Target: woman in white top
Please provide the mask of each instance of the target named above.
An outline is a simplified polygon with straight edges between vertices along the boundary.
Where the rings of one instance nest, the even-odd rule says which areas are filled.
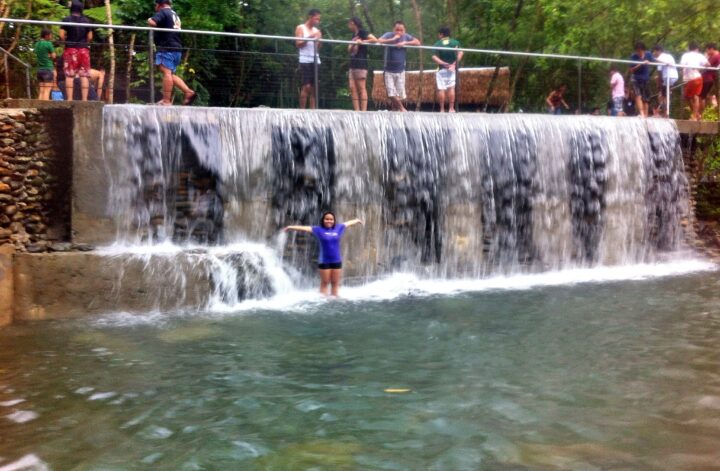
[[[657,68],[658,72],[658,87],[660,91],[660,97],[656,111],[657,115],[664,116],[669,98],[665,96],[678,79],[678,74],[674,57],[670,54],[664,51],[663,47],[659,45],[655,45],[652,51],[652,55],[659,64]]]
[[[320,64],[320,59],[317,55],[320,45],[319,41],[311,41],[306,39],[321,39],[322,35],[321,31],[316,27],[320,24],[321,15],[319,9],[311,9],[308,13],[306,22],[297,26],[295,32],[295,36],[302,39],[296,40],[296,47],[298,48],[300,69],[302,78],[299,103],[301,109],[305,109],[307,103],[310,109],[316,109],[316,93],[314,85],[315,81],[315,63]]]

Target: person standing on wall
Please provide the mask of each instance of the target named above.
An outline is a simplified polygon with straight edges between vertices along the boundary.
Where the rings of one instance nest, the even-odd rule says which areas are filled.
[[[562,108],[569,111],[569,106],[564,98],[567,88],[565,84],[561,84],[560,86],[552,90],[546,98],[546,104],[548,108],[550,114],[558,115],[562,114]]]
[[[650,76],[650,68],[649,64],[655,60],[642,41],[637,41],[634,46],[634,52],[629,59],[632,61],[641,62],[629,68],[632,73],[631,80],[631,86],[634,92],[636,103],[636,107],[641,117],[648,117],[648,104],[650,100],[649,82]]]
[[[368,70],[368,62],[367,58],[368,48],[363,44],[365,41],[376,42],[377,38],[365,30],[361,21],[358,17],[351,17],[348,22],[348,27],[352,32],[352,40],[355,44],[348,45],[348,51],[350,54],[350,64],[348,78],[353,107],[354,111],[367,111],[368,98],[366,85]]]
[[[155,57],[155,63],[163,74],[162,85],[163,98],[156,104],[164,106],[169,106],[173,104],[173,99],[172,95],[174,86],[178,88],[184,93],[183,105],[188,106],[193,104],[197,98],[197,93],[188,86],[175,72],[182,59],[182,41],[178,32],[181,28],[181,20],[171,6],[171,0],[155,0],[155,15],[148,19],[148,24],[153,27],[174,30],[170,32],[155,32],[155,42],[157,50]]]
[[[421,44],[420,40],[406,33],[406,28],[404,22],[398,20],[394,24],[393,31],[385,33],[376,41],[379,43],[393,45],[385,48],[384,73],[384,81],[388,97],[391,103],[391,110],[405,112],[407,111],[402,102],[406,98],[405,83],[406,51],[404,46]]]
[[[88,101],[90,68],[90,56],[89,45],[93,37],[93,31],[91,27],[77,26],[68,26],[62,25],[60,31],[60,40],[66,44],[63,54],[66,95],[66,101],[73,101],[73,91],[75,78],[79,77],[81,89],[81,101]],[[80,0],[73,0],[70,7],[70,15],[62,19],[62,23],[71,23],[90,24],[90,20],[83,15],[84,6]]]
[[[708,105],[712,106],[713,100],[713,93],[717,80],[718,74],[717,70],[703,70],[702,74],[703,80],[703,87],[700,94],[701,104],[701,113]],[[710,67],[716,68],[720,66],[720,52],[714,42],[706,43],[705,50],[705,54]]]
[[[440,112],[444,112],[445,108],[445,99],[447,94],[448,108],[448,112],[455,113],[455,96],[456,74],[457,67],[463,56],[463,51],[456,51],[444,49],[437,49],[431,59],[439,66],[436,72],[436,80],[437,90]],[[435,47],[450,48],[460,48],[460,43],[455,39],[450,39],[450,29],[447,27],[441,27],[438,31],[439,40],[434,45]]]
[[[658,85],[660,98],[657,111],[660,116],[664,116],[667,101],[670,100],[671,90],[678,78],[678,72],[675,66],[676,62],[672,55],[664,51],[663,46],[657,45],[653,47],[652,54],[656,62],[661,63],[658,67],[659,76],[658,79]],[[670,89],[669,97],[666,95]]]
[[[611,104],[610,112],[611,116],[624,116],[623,105],[623,101],[625,97],[625,88],[624,79],[617,69],[617,67],[613,65],[610,69]]]
[[[316,109],[317,105],[317,90],[315,90],[315,74],[316,70],[315,66],[320,64],[320,58],[318,54],[320,46],[319,40],[322,38],[322,34],[318,26],[321,20],[321,12],[317,9],[312,9],[308,11],[306,22],[296,26],[295,37],[300,38],[295,43],[298,50],[301,76],[301,87],[299,97],[299,108],[304,109],[307,107],[311,109]]]
[[[699,52],[699,44],[693,41],[689,43],[688,50],[681,58],[680,65],[687,66],[683,68],[684,90],[683,94],[691,109],[691,120],[698,121],[701,119],[701,101],[700,96],[703,86],[703,79],[700,70],[694,67],[705,67],[709,66],[709,62],[705,56]]]
[[[52,41],[52,31],[49,29],[42,29],[40,39],[34,46],[34,50],[36,57],[38,66],[37,77],[39,84],[38,100],[50,100],[50,94],[55,82],[54,63],[56,56],[55,50]]]

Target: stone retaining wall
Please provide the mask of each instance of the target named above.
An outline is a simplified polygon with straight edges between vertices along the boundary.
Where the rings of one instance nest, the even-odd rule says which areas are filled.
[[[68,126],[65,122],[54,123],[53,115],[33,109],[0,109],[0,246],[11,244],[17,252],[44,252],[53,241],[68,240],[70,212],[68,167],[71,163],[71,155],[62,155],[63,137],[58,131]]]

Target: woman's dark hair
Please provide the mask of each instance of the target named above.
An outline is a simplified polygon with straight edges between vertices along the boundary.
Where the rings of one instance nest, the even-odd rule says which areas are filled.
[[[438,28],[438,33],[442,35],[444,37],[450,37],[451,33],[450,28],[446,26],[445,26]]]
[[[47,28],[43,28],[41,31],[41,33],[40,37],[43,38],[52,37],[53,33],[51,29]]]
[[[324,227],[324,220],[326,215],[332,215],[334,220],[333,227],[334,228],[337,223],[337,219],[334,213],[330,211],[324,211],[321,218],[321,227]]]
[[[362,22],[360,18],[356,16],[354,16],[349,19],[349,22],[354,23],[356,27],[360,30],[364,29],[363,26]]]

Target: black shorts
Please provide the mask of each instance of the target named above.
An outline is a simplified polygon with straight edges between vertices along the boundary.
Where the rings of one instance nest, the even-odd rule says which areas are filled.
[[[314,85],[315,81],[315,63],[299,63],[300,67],[301,75],[302,85]]]
[[[338,262],[336,263],[318,263],[318,269],[322,270],[331,269],[342,269],[342,262]]]
[[[53,71],[44,69],[42,69],[37,71],[37,78],[39,82],[44,83],[50,83],[54,82],[54,80]]]
[[[700,97],[704,99],[707,98],[707,97],[709,93],[712,89],[714,85],[714,81],[705,81],[704,80],[702,89],[700,93]]]
[[[631,81],[631,85],[636,96],[640,96],[645,103],[650,102],[650,93],[648,81],[639,80],[632,78]]]

